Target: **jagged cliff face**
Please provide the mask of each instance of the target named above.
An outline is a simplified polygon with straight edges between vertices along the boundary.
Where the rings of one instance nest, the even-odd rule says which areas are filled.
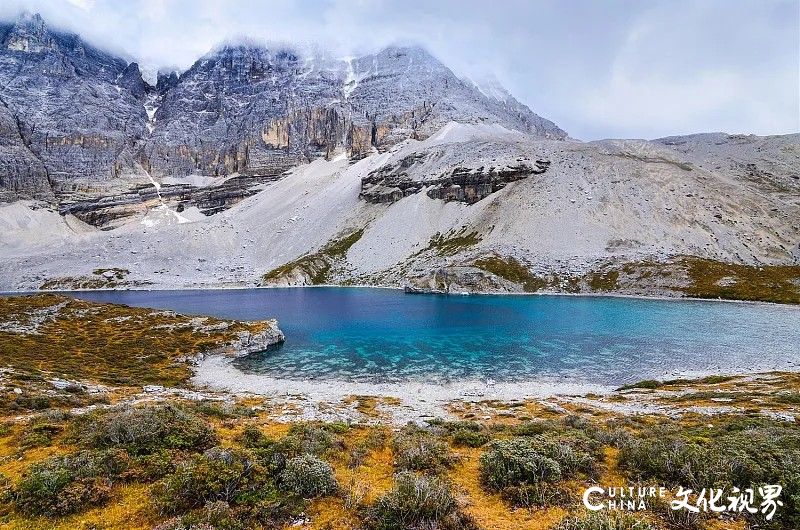
[[[227,46],[204,57],[178,79],[164,80],[165,92],[159,97],[153,123],[153,133],[146,143],[145,157],[153,175],[171,175],[192,172],[214,175],[225,175],[235,172],[265,175],[278,174],[300,163],[341,151],[359,158],[374,149],[383,150],[407,138],[425,139],[450,121],[503,123],[508,128],[546,137],[563,138],[567,135],[551,122],[539,117],[511,98],[500,100],[490,99],[474,86],[459,79],[441,63],[420,48],[388,48],[377,54],[346,60],[334,60],[293,51],[272,51],[255,46]]]
[[[375,143],[380,147],[389,146],[407,138],[425,139],[451,121],[463,123],[498,123],[510,129],[544,137],[563,139],[567,134],[550,121],[538,116],[507,94],[501,99],[486,96],[478,87],[460,79],[450,70],[419,47],[390,47],[376,54],[348,61],[348,77],[345,82],[345,92],[355,114],[367,118],[376,125]]]
[[[235,174],[270,177],[310,160],[342,153],[358,158],[410,138],[425,139],[451,120],[464,123],[498,123],[507,128],[542,137],[565,138],[567,134],[506,94],[501,98],[487,97],[479,88],[456,77],[449,69],[419,47],[388,48],[376,54],[341,61],[313,52],[266,48],[250,44],[224,46],[201,58],[186,73],[160,75],[156,87],[147,86],[137,66],[91,47],[77,36],[52,30],[38,15],[23,15],[15,23],[0,24],[0,104],[0,194],[6,200],[25,196],[72,203],[79,199],[128,194],[150,181],[193,174],[220,176]]]
[[[334,104],[340,94],[338,80],[304,68],[304,62],[297,54],[287,51],[273,52],[267,49],[244,46],[227,46],[197,61],[189,70],[171,83],[165,81],[166,90],[153,102],[157,109],[153,117],[153,132],[145,142],[143,157],[152,174],[159,177],[198,173],[216,176],[226,175],[234,172],[270,175],[278,174],[302,162],[331,153],[335,148],[343,146],[345,137],[343,113]]]
[[[20,125],[16,118],[3,103],[0,107],[0,201],[9,201],[19,197],[34,197],[50,200],[54,199],[53,191],[47,176],[47,172],[41,160],[35,156],[21,136]]]
[[[105,188],[124,176],[134,163],[135,144],[145,132],[146,116],[138,96],[127,87],[137,78],[141,80],[138,68],[88,45],[76,36],[50,30],[38,15],[22,17],[14,23],[0,26],[0,99],[5,117],[0,118],[4,145],[0,163],[7,171],[3,185],[15,193],[46,199],[79,189]]]

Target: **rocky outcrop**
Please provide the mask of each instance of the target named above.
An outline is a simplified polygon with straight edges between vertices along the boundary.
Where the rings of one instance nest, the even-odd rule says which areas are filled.
[[[102,228],[112,227],[119,220],[123,220],[135,215],[144,215],[149,208],[165,204],[179,213],[187,208],[196,207],[205,215],[212,215],[226,209],[244,199],[259,192],[262,184],[282,178],[281,175],[273,177],[257,177],[241,175],[226,179],[219,184],[202,187],[186,184],[163,184],[158,191],[152,184],[139,185],[123,193],[95,198],[66,199],[60,203],[59,212],[63,215],[71,214],[89,224]]]
[[[128,65],[122,72],[118,81],[118,84],[123,88],[127,90],[136,98],[141,100],[151,91],[151,87],[144,82],[141,72],[137,63],[133,62]]]
[[[53,200],[55,196],[47,176],[47,171],[43,163],[27,146],[20,133],[18,121],[4,104],[0,104],[0,201],[8,201],[18,198],[31,198],[47,200]]]
[[[240,331],[237,335],[237,339],[227,344],[205,353],[205,355],[222,355],[234,357],[243,357],[248,355],[265,351],[274,346],[285,342],[285,335],[278,327],[276,319],[263,322],[263,329],[260,331]]]
[[[509,183],[534,175],[544,173],[551,164],[548,160],[536,160],[533,166],[524,163],[505,167],[474,168],[456,167],[447,174],[435,179],[416,180],[404,172],[398,172],[398,168],[407,167],[402,160],[400,166],[380,168],[363,179],[360,197],[368,202],[377,203],[390,203],[419,192],[424,189],[429,197],[446,201],[457,201],[472,204],[502,189]]]
[[[514,285],[496,276],[474,267],[464,266],[450,266],[422,272],[409,277],[403,287],[405,292],[413,294],[433,293],[452,294],[489,292],[502,292],[513,291]]]

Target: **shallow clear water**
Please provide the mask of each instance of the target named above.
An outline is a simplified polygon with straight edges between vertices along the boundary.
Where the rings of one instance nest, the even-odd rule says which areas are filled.
[[[469,380],[524,381],[568,378],[572,380],[612,385],[679,372],[747,372],[777,369],[800,370],[800,308],[776,305],[572,296],[475,296],[411,295],[392,290],[352,288],[294,288],[239,290],[85,292],[73,294],[88,299],[239,319],[277,318],[287,337],[285,344],[270,351],[235,362],[241,370],[292,379],[327,379],[366,382],[409,381],[443,382]]]

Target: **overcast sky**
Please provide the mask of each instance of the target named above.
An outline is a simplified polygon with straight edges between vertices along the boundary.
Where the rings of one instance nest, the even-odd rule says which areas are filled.
[[[574,137],[587,140],[611,137],[652,138],[674,134],[714,131],[737,133],[774,134],[800,131],[800,0],[561,0],[545,1],[501,0],[228,0],[2,0],[0,17],[11,18],[23,9],[40,13],[50,24],[78,32],[94,44],[135,59],[151,70],[166,65],[184,69],[220,41],[246,36],[264,40],[318,42],[340,54],[372,50],[389,43],[420,43],[460,75],[476,77],[492,74],[518,98],[539,114],[553,120]]]

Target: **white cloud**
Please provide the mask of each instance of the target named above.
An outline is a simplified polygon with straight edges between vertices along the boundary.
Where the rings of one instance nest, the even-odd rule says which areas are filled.
[[[88,10],[92,8],[96,0],[65,0],[69,3],[79,8],[84,10]]]

